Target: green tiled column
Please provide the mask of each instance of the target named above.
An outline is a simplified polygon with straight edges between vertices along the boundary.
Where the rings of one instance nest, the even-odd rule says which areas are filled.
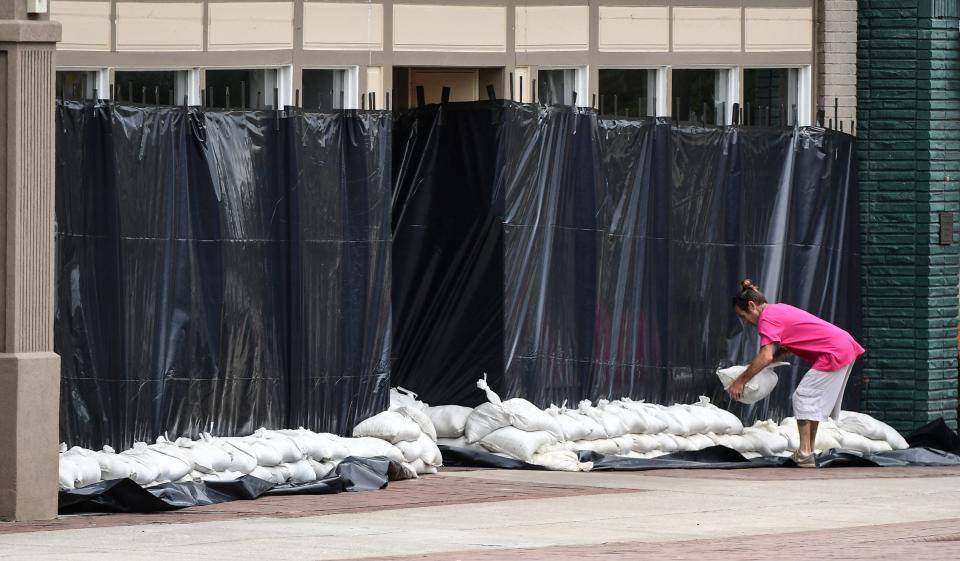
[[[940,211],[960,211],[960,34],[955,0],[867,0],[859,2],[858,67],[858,125],[863,243],[863,276],[865,360],[864,410],[904,431],[942,416],[955,428],[957,419],[957,331],[960,248],[954,228],[952,245],[940,245]]]

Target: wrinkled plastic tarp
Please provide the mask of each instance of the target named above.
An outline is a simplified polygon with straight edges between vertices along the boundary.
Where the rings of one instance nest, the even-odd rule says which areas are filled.
[[[388,113],[348,111],[330,114],[259,112],[202,112],[196,108],[105,105],[64,102],[57,109],[56,284],[55,351],[62,356],[61,439],[93,449],[108,443],[118,449],[163,434],[196,436],[201,430],[221,434],[249,434],[259,427],[284,428],[302,425],[317,431],[346,432],[359,420],[384,408],[389,380],[390,118]]]
[[[507,397],[525,397],[540,406],[589,398],[626,396],[662,403],[692,403],[702,394],[723,405],[729,402],[714,373],[718,366],[747,362],[757,350],[757,332],[743,327],[732,310],[731,297],[745,276],[757,282],[771,300],[801,307],[860,336],[858,193],[853,138],[824,129],[680,128],[652,120],[599,120],[591,110],[494,102],[428,106],[405,115],[396,125],[394,216],[394,306],[393,383],[418,391],[426,403],[475,405],[483,396],[472,387],[481,372],[489,373],[492,387]],[[729,405],[744,420],[790,416],[790,395],[806,365],[796,361],[791,369],[781,369],[781,382],[770,398],[753,406]],[[858,409],[861,373],[856,367],[845,396],[845,409]]]
[[[248,475],[233,481],[220,481],[167,483],[144,488],[129,478],[103,481],[79,489],[61,490],[59,496],[59,514],[86,512],[135,512],[140,513],[175,510],[188,507],[215,504],[237,500],[251,500],[262,496],[277,495],[330,494],[376,490],[386,487],[391,475],[399,472],[400,466],[384,458],[362,458],[350,457],[344,459],[335,470],[334,475],[318,481],[298,484],[291,483],[279,485]]]

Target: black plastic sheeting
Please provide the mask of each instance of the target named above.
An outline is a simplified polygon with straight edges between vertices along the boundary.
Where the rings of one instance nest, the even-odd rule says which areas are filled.
[[[333,476],[315,482],[279,485],[247,475],[233,481],[219,481],[168,483],[144,488],[131,479],[123,479],[103,481],[79,489],[61,490],[59,496],[59,514],[67,514],[86,512],[114,512],[141,513],[176,510],[188,507],[216,504],[237,500],[251,500],[262,496],[281,495],[317,495],[376,490],[384,488],[403,468],[384,458],[362,458],[350,457],[344,459],[336,468]]]
[[[107,443],[119,449],[164,433],[194,436],[201,431],[231,435],[252,433],[257,427],[284,428],[302,425],[317,431],[346,432],[359,420],[384,409],[389,381],[390,191],[390,113],[349,111],[327,114],[209,111],[178,107],[147,107],[64,102],[57,107],[56,282],[55,351],[62,356],[61,439],[93,449]]]
[[[757,350],[757,333],[740,325],[730,301],[742,277],[757,281],[771,301],[790,303],[835,323],[860,338],[858,190],[853,138],[825,129],[678,128],[659,120],[599,120],[591,110],[494,102],[427,106],[402,116],[395,125],[393,225],[393,384],[416,390],[427,403],[475,405],[484,398],[473,383],[485,371],[493,388],[506,397],[525,397],[540,406],[583,399],[630,397],[662,403],[691,403],[704,394],[720,404],[730,403],[713,373],[718,366],[747,362]],[[781,382],[770,398],[752,406],[730,405],[745,421],[790,416],[790,394],[807,366],[796,361],[791,369],[781,369]],[[846,390],[845,409],[858,410],[861,378],[857,367]]]
[[[722,446],[713,446],[702,450],[676,452],[650,459],[605,455],[590,451],[578,451],[579,461],[593,463],[592,471],[643,471],[663,469],[740,469],[764,467],[796,467],[791,458],[773,457],[761,457],[748,459],[735,450]],[[910,448],[906,449],[868,454],[839,449],[817,456],[818,467],[897,467],[920,466],[960,466],[960,455],[931,448]],[[445,446],[440,446],[445,466],[533,470],[545,470],[541,466],[479,450]]]

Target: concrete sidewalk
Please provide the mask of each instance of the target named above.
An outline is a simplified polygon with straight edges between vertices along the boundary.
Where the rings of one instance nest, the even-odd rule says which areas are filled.
[[[65,560],[229,559],[233,561],[257,560],[386,559],[605,559],[626,558],[729,559],[814,558],[818,557],[943,559],[960,558],[960,468],[846,468],[807,470],[781,468],[726,471],[674,471],[614,473],[565,473],[491,470],[449,471],[417,481],[393,483],[384,491],[323,496],[273,497],[153,515],[97,515],[71,516],[40,524],[0,524],[0,559]]]

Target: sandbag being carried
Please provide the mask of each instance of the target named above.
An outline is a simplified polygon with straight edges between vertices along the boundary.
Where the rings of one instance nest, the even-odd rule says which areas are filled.
[[[773,368],[790,364],[786,362],[776,362],[767,366],[746,383],[742,396],[737,401],[746,404],[753,404],[767,397],[774,389],[778,381],[778,376]],[[737,365],[717,370],[717,374],[724,388],[728,388],[749,366]]]

